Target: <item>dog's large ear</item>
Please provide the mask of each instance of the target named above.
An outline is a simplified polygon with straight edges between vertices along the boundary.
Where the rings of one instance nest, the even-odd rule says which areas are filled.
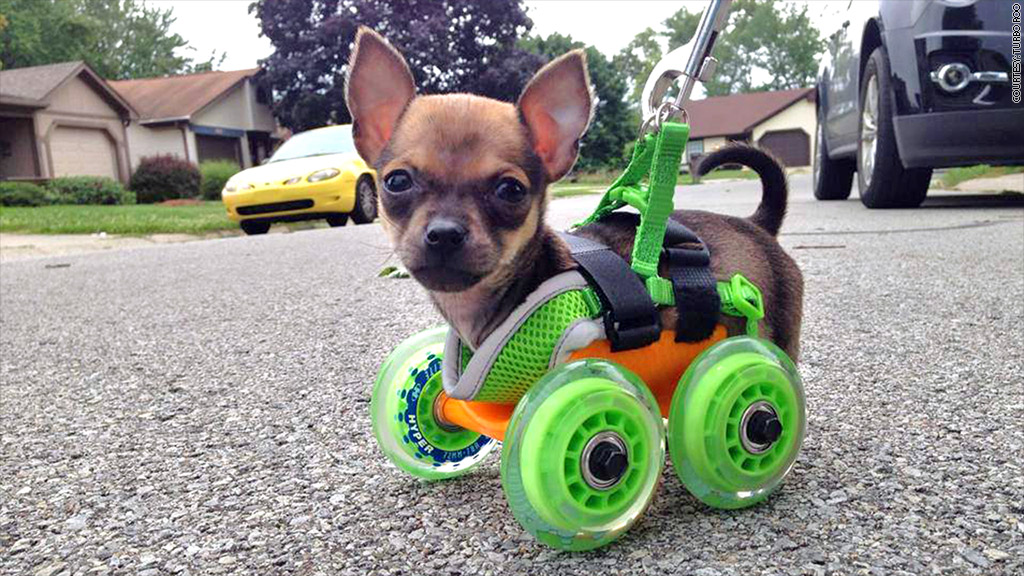
[[[356,148],[367,163],[373,165],[390,139],[398,119],[415,94],[415,87],[413,77],[403,57],[381,36],[367,27],[360,27],[356,35],[355,46],[351,56],[346,84],[346,102],[353,121],[353,131]]]
[[[520,97],[517,105],[521,119],[528,127],[533,148],[543,163],[549,181],[557,181],[570,170],[577,157],[579,140],[584,134],[591,119],[593,103],[585,55],[582,50],[574,50],[547,64],[530,81]]]

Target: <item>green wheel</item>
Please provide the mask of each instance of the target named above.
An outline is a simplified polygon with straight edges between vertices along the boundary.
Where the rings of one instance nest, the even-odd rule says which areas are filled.
[[[503,447],[501,470],[502,484],[513,514],[523,527],[542,542],[554,548],[574,551],[593,549],[610,543],[630,528],[650,503],[664,464],[664,429],[656,400],[641,380],[623,367],[603,360],[583,360],[556,367],[530,388],[518,404],[511,418]]]
[[[674,394],[670,409],[668,437],[669,448],[676,471],[686,488],[701,501],[716,508],[734,509],[750,506],[766,499],[781,483],[792,467],[800,449],[805,429],[805,400],[800,378],[795,366],[786,354],[771,342],[751,337],[733,337],[713,345],[694,361],[683,376]]]
[[[371,400],[372,425],[378,444],[387,457],[397,466],[416,477],[429,480],[445,479],[465,473],[481,462],[496,444],[491,438],[463,428],[447,425],[438,421],[434,411],[435,401],[442,390],[441,367],[443,345],[447,328],[441,327],[422,332],[406,340],[390,354],[382,366],[377,378]]]

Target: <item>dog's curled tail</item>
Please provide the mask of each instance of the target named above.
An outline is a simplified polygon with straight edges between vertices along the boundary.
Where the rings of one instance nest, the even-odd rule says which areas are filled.
[[[774,236],[778,234],[787,211],[788,186],[785,171],[779,161],[765,151],[745,144],[732,144],[714,151],[702,158],[697,169],[698,175],[703,176],[719,166],[730,164],[739,164],[754,170],[760,178],[762,185],[762,201],[749,220]]]

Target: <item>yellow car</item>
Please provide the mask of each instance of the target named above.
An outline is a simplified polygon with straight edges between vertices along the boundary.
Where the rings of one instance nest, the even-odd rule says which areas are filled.
[[[262,165],[243,170],[229,179],[222,192],[222,199],[230,219],[238,222],[246,234],[265,234],[272,223],[325,218],[330,226],[343,226],[350,216],[357,225],[372,222],[377,216],[375,172],[358,156],[353,142],[350,124],[316,129],[297,134],[288,140]]]

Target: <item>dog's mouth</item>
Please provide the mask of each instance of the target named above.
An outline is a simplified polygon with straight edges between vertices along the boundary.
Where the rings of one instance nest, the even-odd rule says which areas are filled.
[[[449,266],[445,264],[426,266],[409,269],[410,274],[422,285],[430,291],[443,292],[458,292],[466,290],[472,287],[480,281],[484,275],[475,273],[462,269]]]

